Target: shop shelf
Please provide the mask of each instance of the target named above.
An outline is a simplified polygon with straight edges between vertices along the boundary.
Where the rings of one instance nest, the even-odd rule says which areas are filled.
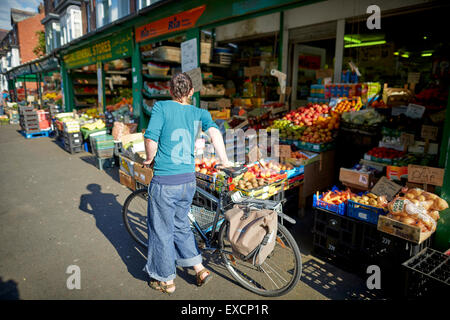
[[[437,297],[441,298],[447,296],[450,291],[450,257],[438,251],[429,248],[425,248],[419,253],[402,264],[406,271],[405,288],[405,296],[408,298],[428,298]]]
[[[169,95],[152,95],[148,94],[145,90],[142,90],[143,95],[147,98],[150,99],[171,99],[171,96]]]
[[[214,68],[228,68],[231,66],[229,65],[214,63],[207,63],[205,64],[201,64],[202,66]]]
[[[155,76],[147,74],[148,73],[143,73],[143,77],[147,79],[156,81],[159,80],[163,80],[167,81],[171,79],[171,76],[156,76],[155,74]]]

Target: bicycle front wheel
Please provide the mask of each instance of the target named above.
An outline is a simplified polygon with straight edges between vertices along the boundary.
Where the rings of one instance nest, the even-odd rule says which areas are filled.
[[[284,295],[294,288],[300,278],[302,270],[301,257],[300,251],[295,240],[289,232],[283,225],[279,224],[276,240],[276,244],[273,252],[269,255],[261,266],[257,267],[250,262],[246,262],[239,259],[233,255],[230,243],[228,240],[228,232],[229,224],[227,221],[222,227],[219,234],[219,247],[227,269],[231,274],[235,280],[239,282],[245,288],[259,295],[267,297],[274,297]]]
[[[127,230],[130,234],[134,240],[144,247],[148,247],[148,233],[147,218],[148,198],[148,194],[147,189],[139,189],[130,194],[127,198],[123,206],[122,212],[125,226]]]

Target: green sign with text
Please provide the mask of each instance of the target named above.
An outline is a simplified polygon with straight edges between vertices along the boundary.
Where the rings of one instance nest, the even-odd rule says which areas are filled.
[[[132,52],[133,39],[131,30],[127,32],[123,32],[95,42],[95,43],[85,46],[64,56],[63,58],[65,65],[68,69],[94,64],[99,62],[118,59],[130,56]]]

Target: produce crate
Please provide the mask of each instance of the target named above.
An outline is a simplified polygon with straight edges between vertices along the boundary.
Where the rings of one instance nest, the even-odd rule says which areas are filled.
[[[439,298],[446,297],[450,291],[450,257],[438,251],[429,248],[425,248],[416,255],[402,264],[406,271],[404,294],[408,298]]]
[[[211,231],[211,230],[214,220],[216,213],[215,211],[212,211],[205,208],[194,205],[192,205],[190,209],[189,215],[190,215],[195,218],[195,220],[198,224],[201,229],[205,232]],[[224,216],[222,213],[219,217],[223,218]]]
[[[70,139],[66,137],[63,138],[63,139],[65,146],[69,147],[70,148],[76,147],[78,146],[82,146],[83,142],[81,139],[82,138],[74,139]]]
[[[63,147],[67,152],[68,152],[72,154],[82,152],[84,151],[83,145],[75,146],[66,145],[64,142]]]
[[[208,182],[204,180],[197,178],[196,177],[196,182],[197,186],[205,190],[210,191],[215,191],[215,187],[214,183]]]
[[[330,204],[326,202],[321,200],[321,195],[317,196],[317,194],[313,194],[313,207],[326,210],[337,214],[342,216],[346,214],[347,207],[347,203],[342,203],[338,205],[332,204]],[[332,192],[334,189],[333,187]]]
[[[352,271],[360,265],[355,264],[355,259],[358,255],[359,247],[359,239],[357,235],[358,226],[359,222],[323,209],[314,209],[314,215],[313,238],[313,248],[314,252],[336,264]]]
[[[94,154],[99,158],[104,158],[102,159],[109,158],[110,158],[114,156],[114,148],[108,148],[106,149],[96,149],[94,150]]]
[[[96,167],[103,172],[104,168],[113,168],[115,165],[115,160],[113,157],[109,158],[96,157]]]
[[[297,176],[302,175],[304,172],[304,166],[300,166],[298,167],[294,167],[293,169],[289,170],[282,170],[281,173],[287,173],[287,178],[290,179]]]
[[[396,220],[390,218],[386,216],[379,216],[378,222],[377,226],[378,230],[401,238],[412,242],[418,244],[420,244],[428,239],[428,238],[434,233],[430,231],[426,232],[421,232],[420,228],[415,226],[409,225]]]
[[[360,220],[377,225],[378,221],[378,217],[381,215],[386,215],[387,213],[383,208],[379,208],[367,205],[352,201],[353,200],[348,200],[347,205],[347,216]]]

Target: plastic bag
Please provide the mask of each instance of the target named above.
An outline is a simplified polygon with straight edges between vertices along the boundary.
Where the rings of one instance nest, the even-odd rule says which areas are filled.
[[[112,134],[115,141],[116,141],[120,140],[123,135],[131,134],[130,133],[129,127],[124,124],[124,123],[115,121],[114,124],[112,131]]]

